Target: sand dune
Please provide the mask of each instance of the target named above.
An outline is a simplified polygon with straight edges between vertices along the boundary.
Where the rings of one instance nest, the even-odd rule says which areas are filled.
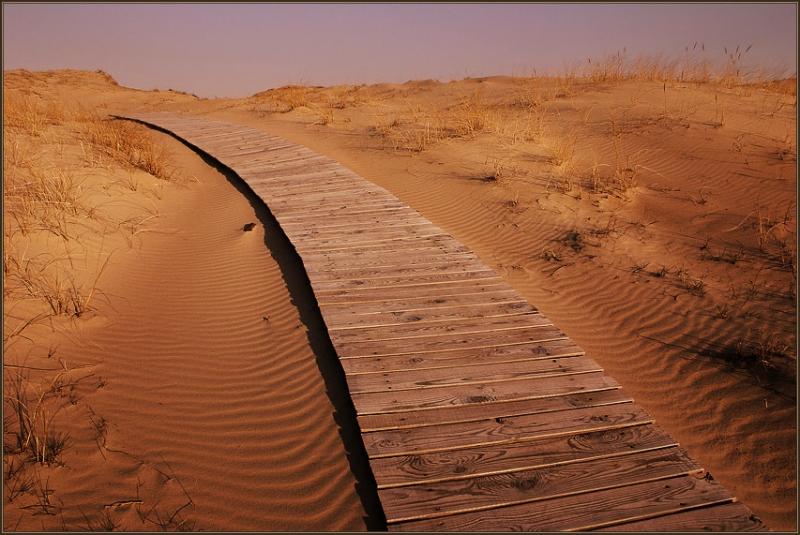
[[[6,88],[39,95],[37,102],[81,103],[105,113],[163,110],[240,123],[276,134],[325,154],[388,190],[472,249],[611,374],[705,468],[774,530],[796,530],[796,92],[792,89],[639,81],[604,82],[499,78],[335,88],[285,88],[238,100],[204,100],[183,94],[126,90],[96,73],[6,73]],[[381,514],[340,369],[299,262],[267,211],[239,183],[171,138],[156,132],[180,178],[165,183],[142,175],[140,188],[108,187],[109,219],[123,205],[153,216],[124,236],[109,232],[101,243],[88,232],[72,234],[70,244],[91,243],[87,253],[117,249],[97,284],[103,293],[81,317],[52,319],[55,331],[36,324],[30,337],[6,350],[5,363],[56,369],[65,361],[81,398],[58,413],[55,426],[70,433],[70,444],[52,466],[28,465],[24,472],[48,482],[5,502],[5,529],[82,529],[103,521],[131,530],[185,527],[208,530],[362,530],[381,526]],[[20,253],[26,245],[46,249],[53,237],[6,233],[6,249]],[[41,126],[48,139],[76,135],[67,121]],[[5,131],[23,146],[44,141],[18,129]],[[119,165],[96,166],[89,182],[108,172],[122,181]],[[29,369],[29,379],[49,383],[49,375]],[[6,157],[4,170],[24,169]]]

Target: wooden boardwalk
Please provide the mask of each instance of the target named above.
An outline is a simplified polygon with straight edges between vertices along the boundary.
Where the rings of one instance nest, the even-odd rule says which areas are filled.
[[[168,114],[139,114],[126,117],[167,131],[214,158],[240,176],[267,205],[296,249],[305,267],[332,342],[343,368],[390,531],[551,531],[624,530],[643,531],[768,530],[758,519],[700,467],[601,367],[470,250],[389,193],[328,158],[276,136],[240,125]]]

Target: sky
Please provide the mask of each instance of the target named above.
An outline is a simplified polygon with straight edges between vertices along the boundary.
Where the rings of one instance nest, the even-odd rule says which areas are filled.
[[[402,83],[411,80],[436,79],[444,81],[474,77],[557,73],[623,51],[631,58],[647,56],[679,57],[698,43],[693,53],[712,61],[725,61],[727,52],[752,46],[740,61],[767,68],[787,69],[787,74],[796,74],[798,3],[232,3],[7,3],[3,3],[3,69],[36,71],[57,69],[102,70],[113,76],[120,85],[140,89],[173,89],[206,97],[242,97],[285,84],[316,85]]]

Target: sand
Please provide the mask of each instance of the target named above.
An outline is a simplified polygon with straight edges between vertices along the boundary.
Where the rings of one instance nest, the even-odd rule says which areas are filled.
[[[111,528],[133,530],[180,529],[267,531],[353,531],[382,528],[381,513],[342,375],[298,258],[267,211],[239,180],[163,133],[149,133],[167,152],[170,180],[159,179],[87,147],[85,114],[166,111],[240,123],[279,135],[328,156],[389,191],[467,245],[592,356],[716,478],[774,530],[796,530],[796,88],[628,80],[493,78],[325,88],[285,88],[244,99],[201,99],[182,93],[123,89],[101,72],[5,73],[6,100],[4,176],[71,176],[81,185],[81,207],[57,223],[23,226],[15,216],[17,192],[4,180],[5,326],[5,392],[26,384],[32,413],[41,392],[49,424],[43,435],[69,437],[49,464],[26,461],[17,441],[15,395],[6,398],[4,530]],[[47,307],[24,283],[57,267],[62,280],[73,280],[86,310],[50,313],[17,335],[14,329]],[[9,110],[30,110],[9,120]]]

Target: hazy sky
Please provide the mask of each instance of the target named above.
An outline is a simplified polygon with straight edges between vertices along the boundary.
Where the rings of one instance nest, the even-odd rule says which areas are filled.
[[[287,3],[189,4],[3,3],[3,69],[51,70],[56,69],[106,70],[123,86],[145,89],[176,89],[207,97],[239,97],[286,84],[324,85],[393,82],[432,78],[443,81],[500,74],[521,75],[552,70],[563,72],[567,65],[580,64],[626,49],[629,57],[661,54],[674,58],[698,42],[708,60],[725,60],[724,48],[753,46],[743,59],[767,67],[779,66],[797,72],[797,3],[678,3],[664,4],[430,3]]]

